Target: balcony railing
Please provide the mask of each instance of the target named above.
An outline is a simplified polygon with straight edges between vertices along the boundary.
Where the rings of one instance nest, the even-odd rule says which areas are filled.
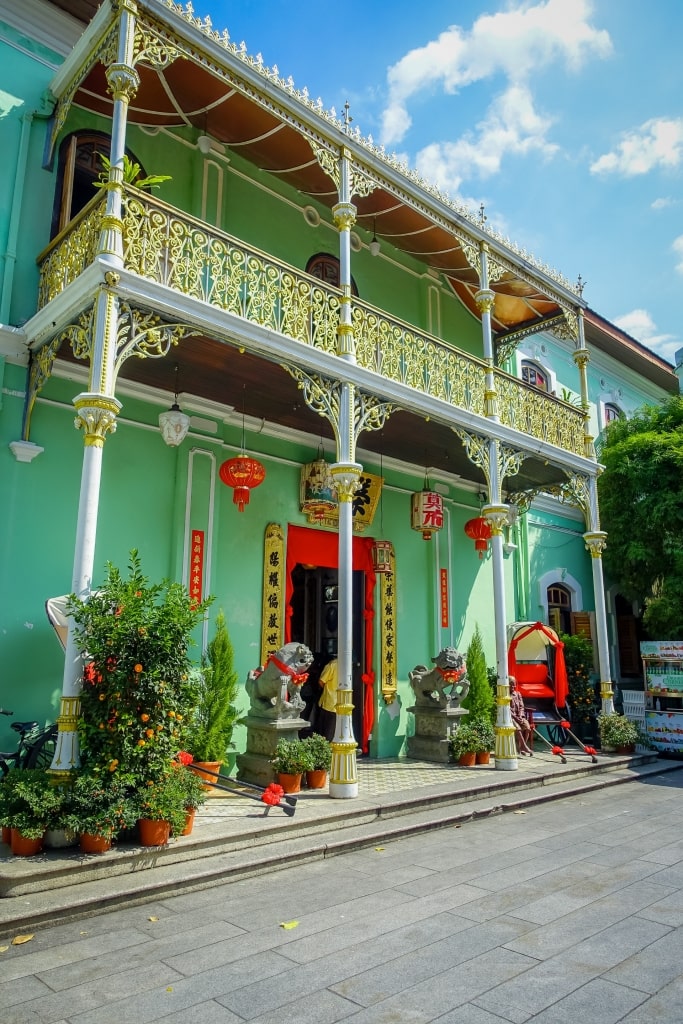
[[[331,354],[336,351],[341,293],[304,273],[139,191],[125,188],[123,206],[125,268],[199,300]],[[353,298],[353,318],[357,363],[362,367],[469,412],[484,415],[486,363]],[[542,392],[497,369],[495,376],[500,421],[505,425],[576,454],[584,453],[583,420],[581,410]],[[105,199],[95,198],[41,256],[40,307],[53,299],[86,268],[96,255]]]

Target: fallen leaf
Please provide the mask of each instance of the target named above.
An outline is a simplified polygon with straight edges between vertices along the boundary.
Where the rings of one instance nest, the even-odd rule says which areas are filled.
[[[173,992],[173,988],[172,986],[168,986],[166,989],[167,992]]]
[[[23,935],[19,935],[12,939],[11,942],[12,945],[19,945],[28,942],[34,938],[34,934],[25,934]]]
[[[515,814],[524,814],[527,812],[523,810],[516,810],[512,812]]]
[[[5,946],[0,946],[0,953],[2,953],[6,951],[10,948],[8,945],[3,945]]]
[[[288,930],[292,929],[297,927],[299,923],[297,920],[286,922],[281,922],[280,925],[283,929]]]
[[[373,849],[377,852],[383,852],[385,848],[380,846],[376,847]]]
[[[151,922],[156,922],[160,919],[156,916],[151,916],[147,919]]]

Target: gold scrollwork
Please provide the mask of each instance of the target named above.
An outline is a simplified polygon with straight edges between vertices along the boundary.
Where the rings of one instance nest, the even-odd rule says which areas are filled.
[[[179,341],[185,338],[199,335],[199,331],[190,328],[184,323],[166,323],[156,314],[132,308],[128,303],[122,302],[120,309],[117,336],[117,348],[115,366],[116,375],[124,361],[132,356],[143,358],[164,358],[172,347],[178,345]]]
[[[321,168],[333,181],[338,190],[340,185],[339,152],[331,150],[328,146],[322,144],[319,140],[309,137],[308,141]]]
[[[63,339],[63,335],[53,339],[39,350],[31,354],[28,393],[22,436],[22,440],[29,440],[31,419],[37,397],[44,385],[51,375],[53,364],[60,346]]]
[[[261,637],[261,665],[266,665],[269,657],[282,647],[284,640],[285,580],[286,568],[284,535],[282,527],[277,523],[269,523],[266,528],[264,542],[263,585]]]
[[[464,445],[467,456],[471,462],[483,472],[486,480],[488,489],[490,490],[491,479],[490,466],[490,454],[489,441],[487,438],[480,435],[470,433],[461,428],[453,428],[455,434],[460,438]]]
[[[380,685],[382,697],[388,706],[396,700],[398,688],[397,670],[396,611],[396,566],[395,553],[392,545],[389,552],[390,572],[379,574],[380,608],[380,649],[381,653],[380,670]]]
[[[590,512],[590,487],[589,478],[583,475],[571,473],[567,474],[568,478],[565,483],[545,487],[543,491],[555,497],[562,503],[581,509],[587,522]]]

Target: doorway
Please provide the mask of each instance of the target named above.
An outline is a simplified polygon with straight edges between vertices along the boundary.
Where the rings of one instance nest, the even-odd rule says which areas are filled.
[[[338,656],[338,572],[336,568],[311,566],[297,563],[292,570],[293,591],[291,601],[291,640],[307,645],[314,656],[307,682],[302,689],[302,696],[306,703],[305,717],[315,731],[315,711],[320,693],[319,676],[326,664]],[[365,660],[363,628],[364,572],[354,569],[352,577],[353,620],[352,643],[353,728],[356,739],[362,746],[363,728],[364,688],[361,671]]]

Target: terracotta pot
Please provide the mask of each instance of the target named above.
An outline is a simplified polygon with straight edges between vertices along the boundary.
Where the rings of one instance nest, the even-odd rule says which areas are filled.
[[[480,751],[476,753],[475,761],[477,764],[485,765],[490,763],[490,751]]]
[[[302,773],[294,774],[282,773],[278,773],[278,781],[285,793],[291,794],[300,792],[301,785]]]
[[[327,772],[324,768],[306,771],[306,784],[308,789],[321,789],[325,788],[327,780]]]
[[[2,826],[2,842],[9,846],[11,843],[11,828],[7,826]]]
[[[616,747],[616,754],[635,754],[635,744],[628,744],[626,745],[620,745]]]
[[[476,752],[467,752],[460,755],[458,762],[460,766],[474,766],[476,762]]]
[[[190,769],[200,776],[206,783],[203,788],[207,791],[214,789],[217,779],[209,773],[218,773],[223,762],[221,761],[209,761],[205,762],[195,761],[189,765]]]
[[[196,810],[195,808],[185,808],[186,816],[185,825],[180,834],[183,835],[189,835],[192,831],[193,828]]]
[[[168,843],[170,836],[170,823],[166,821],[140,818],[138,823],[141,846],[162,846]]]
[[[30,839],[25,837],[16,829],[12,828],[11,833],[11,847],[12,853],[16,856],[31,856],[37,854],[42,850],[43,836],[41,836],[37,839]]]
[[[79,847],[82,852],[88,854],[101,854],[110,850],[112,845],[112,840],[109,838],[87,833],[82,833],[79,839]]]

